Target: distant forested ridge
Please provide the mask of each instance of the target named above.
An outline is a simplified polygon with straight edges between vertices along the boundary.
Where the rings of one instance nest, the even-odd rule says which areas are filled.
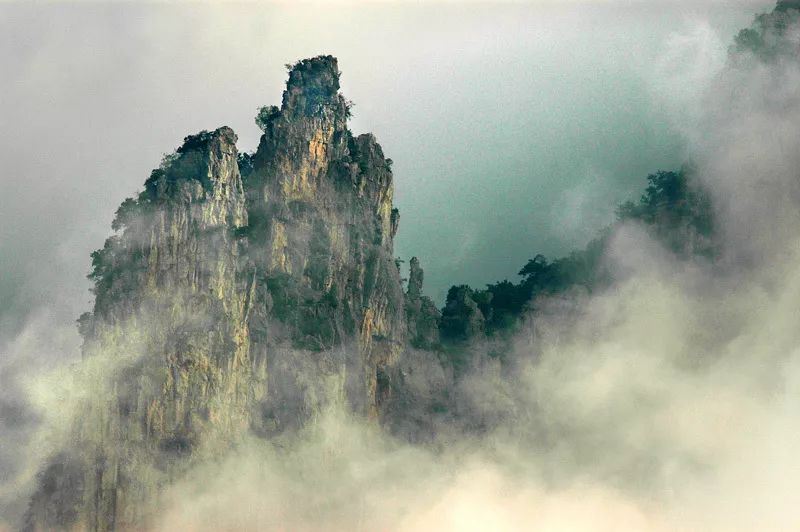
[[[514,331],[524,313],[535,309],[537,303],[542,297],[559,295],[578,289],[589,293],[608,285],[612,280],[602,261],[611,236],[622,224],[636,224],[640,226],[678,258],[703,257],[710,259],[715,256],[713,215],[709,197],[698,182],[692,169],[688,166],[676,171],[660,171],[647,176],[647,187],[638,201],[627,201],[617,207],[615,223],[600,230],[598,236],[581,249],[551,260],[541,254],[536,254],[518,271],[519,281],[504,280],[489,284],[483,290],[464,285],[454,285],[448,291],[445,305],[441,312],[440,332],[443,343],[455,343],[468,340],[480,335],[495,336]]]

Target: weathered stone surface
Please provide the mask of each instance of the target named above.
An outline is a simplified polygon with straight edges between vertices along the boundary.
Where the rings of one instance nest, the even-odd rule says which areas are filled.
[[[267,353],[279,347],[293,349],[292,356],[282,348],[271,358],[270,385],[275,392],[266,406],[264,421],[270,426],[284,426],[303,417],[287,404],[305,408],[296,396],[320,395],[320,391],[306,393],[309,370],[300,375],[286,361],[300,351],[315,369],[317,383],[336,375],[351,406],[358,411],[374,414],[378,368],[394,363],[404,342],[403,294],[393,256],[393,241],[397,215],[392,206],[393,186],[390,164],[372,134],[353,137],[347,128],[349,103],[339,94],[339,74],[336,59],[328,56],[299,62],[290,73],[281,108],[272,111],[254,159],[254,170],[245,181],[251,222],[248,232],[250,262],[259,285],[255,298],[259,324],[253,349]]]
[[[298,62],[291,70],[281,108],[268,108],[263,116],[265,132],[255,155],[238,156],[234,131],[226,127],[192,136],[147,179],[144,192],[122,204],[114,224],[115,233],[93,257],[94,309],[80,318],[87,367],[101,367],[63,449],[44,471],[27,517],[28,529],[68,528],[102,530],[146,527],[160,490],[205,453],[230,445],[248,432],[266,437],[299,425],[330,401],[344,402],[356,412],[375,418],[388,389],[385,378],[400,356],[406,340],[405,297],[392,251],[399,215],[393,204],[392,165],[371,133],[354,137],[347,128],[350,104],[340,95],[337,60],[328,56]],[[422,304],[418,290],[412,298],[417,308]]]
[[[248,320],[250,287],[239,271],[239,246],[234,231],[247,223],[244,190],[238,169],[235,133],[226,127],[192,136],[153,173],[138,198],[126,200],[113,223],[118,232],[93,257],[96,302],[93,313],[81,317],[86,367],[99,365],[102,370],[87,397],[65,450],[43,474],[43,486],[33,499],[27,525],[30,529],[74,528],[102,530],[139,526],[148,518],[141,513],[159,485],[181,469],[174,464],[212,434],[233,439],[250,425],[250,405],[264,394],[264,361],[250,359]]]
[[[439,343],[439,329],[441,318],[441,313],[430,298],[422,295],[422,288],[424,277],[424,273],[417,258],[413,257],[409,264],[409,276],[406,294],[405,308],[410,345],[419,349],[430,349],[436,347]]]

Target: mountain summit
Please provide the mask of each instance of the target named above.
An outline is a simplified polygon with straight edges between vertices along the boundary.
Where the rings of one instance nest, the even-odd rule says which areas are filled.
[[[101,530],[134,527],[149,522],[145,510],[160,486],[180,473],[203,448],[231,445],[248,433],[267,438],[297,426],[330,401],[340,401],[357,413],[376,419],[389,388],[388,377],[407,341],[406,300],[392,246],[400,215],[394,207],[392,166],[372,134],[353,136],[347,126],[350,104],[339,92],[339,69],[334,57],[323,56],[301,61],[291,67],[281,106],[264,108],[257,119],[264,132],[255,155],[237,153],[235,132],[225,127],[191,136],[147,178],[143,192],[121,204],[112,228],[117,232],[93,255],[94,309],[80,318],[86,363],[103,366],[97,389],[82,405],[66,446],[45,471],[27,517],[29,529],[73,527]],[[414,273],[413,305],[420,305],[421,273]]]
[[[42,472],[25,521],[28,530],[61,528],[103,530],[147,528],[157,517],[160,492],[205,459],[221,456],[249,438],[271,439],[293,434],[333,405],[411,442],[432,442],[439,432],[485,433],[515,415],[515,409],[491,406],[514,404],[514,363],[508,356],[520,339],[520,324],[536,312],[539,299],[603,288],[609,282],[601,261],[610,230],[583,250],[551,262],[539,254],[520,271],[521,282],[502,281],[479,291],[465,285],[451,287],[442,312],[423,292],[424,272],[417,258],[410,259],[408,280],[402,279],[393,244],[400,216],[393,204],[393,166],[372,134],[352,135],[347,125],[352,104],[340,94],[338,62],[331,55],[302,60],[291,66],[281,105],[261,108],[255,120],[264,132],[255,153],[238,153],[235,134],[228,126],[192,135],[149,176],[141,193],[121,203],[111,227],[116,231],[92,257],[94,308],[79,318],[85,356],[78,375],[77,402],[59,450]],[[694,185],[689,171],[655,173],[641,201],[620,206],[620,221],[640,223],[679,256],[713,253],[708,200]],[[485,404],[476,404],[469,379],[481,368],[491,368],[504,378],[485,390]]]

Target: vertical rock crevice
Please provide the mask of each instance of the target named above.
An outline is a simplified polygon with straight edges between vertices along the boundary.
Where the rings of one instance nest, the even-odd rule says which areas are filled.
[[[298,62],[291,71],[280,109],[272,108],[264,124],[264,133],[253,161],[253,170],[246,182],[249,213],[252,217],[248,233],[251,262],[264,286],[257,304],[263,314],[261,322],[267,324],[270,304],[279,323],[272,327],[286,329],[293,354],[271,356],[270,384],[282,390],[269,398],[275,404],[285,404],[303,396],[300,403],[327,393],[320,390],[311,391],[294,370],[296,364],[281,360],[301,355],[323,383],[331,377],[343,387],[346,400],[356,411],[375,414],[377,367],[395,362],[403,343],[405,331],[402,289],[393,256],[393,239],[397,215],[393,213],[393,180],[390,162],[371,133],[354,137],[347,127],[350,105],[339,92],[339,73],[336,59],[328,55]],[[269,416],[277,425],[284,425],[299,417],[295,409],[282,416],[273,408]],[[258,334],[267,344],[283,342],[279,335]]]

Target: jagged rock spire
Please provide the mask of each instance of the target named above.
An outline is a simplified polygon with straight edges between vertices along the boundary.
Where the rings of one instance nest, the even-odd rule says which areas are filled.
[[[406,342],[405,297],[394,258],[393,239],[400,218],[393,203],[392,165],[371,133],[354,137],[347,128],[349,105],[340,92],[337,59],[323,56],[301,61],[292,66],[281,106],[267,109],[264,133],[245,180],[241,178],[235,133],[228,127],[192,135],[150,175],[141,194],[124,202],[114,223],[115,233],[94,256],[95,310],[80,318],[87,354],[102,358],[110,368],[74,422],[74,438],[42,474],[43,485],[32,500],[27,524],[33,529],[69,528],[102,530],[147,528],[147,511],[158,497],[158,488],[176,477],[198,449],[231,444],[248,433],[268,437],[299,425],[330,401],[341,401],[358,413],[377,418],[380,401],[390,399],[391,375]],[[414,308],[427,309],[428,303],[416,293]]]
[[[286,89],[283,94],[281,110],[312,115],[326,105],[340,105],[345,103],[338,93],[340,87],[339,82],[340,73],[338,69],[338,63],[335,57],[328,55],[298,61],[290,70]]]
[[[280,109],[272,108],[265,121],[264,133],[254,159],[254,169],[248,180],[248,211],[252,219],[249,237],[253,267],[258,273],[264,293],[256,301],[286,301],[287,290],[274,288],[281,278],[288,288],[288,314],[279,321],[295,324],[288,329],[295,349],[317,350],[343,349],[350,354],[340,361],[348,400],[357,411],[374,411],[376,403],[377,367],[393,363],[405,338],[403,295],[398,272],[394,264],[393,239],[399,217],[393,207],[393,178],[390,162],[371,133],[353,137],[347,126],[350,105],[339,92],[339,71],[336,59],[328,55],[300,61],[292,66]],[[272,389],[285,388],[294,377],[275,370]],[[255,316],[267,323],[270,312],[263,308]],[[259,343],[253,348],[270,350],[267,344]],[[275,418],[294,417],[276,413]]]

